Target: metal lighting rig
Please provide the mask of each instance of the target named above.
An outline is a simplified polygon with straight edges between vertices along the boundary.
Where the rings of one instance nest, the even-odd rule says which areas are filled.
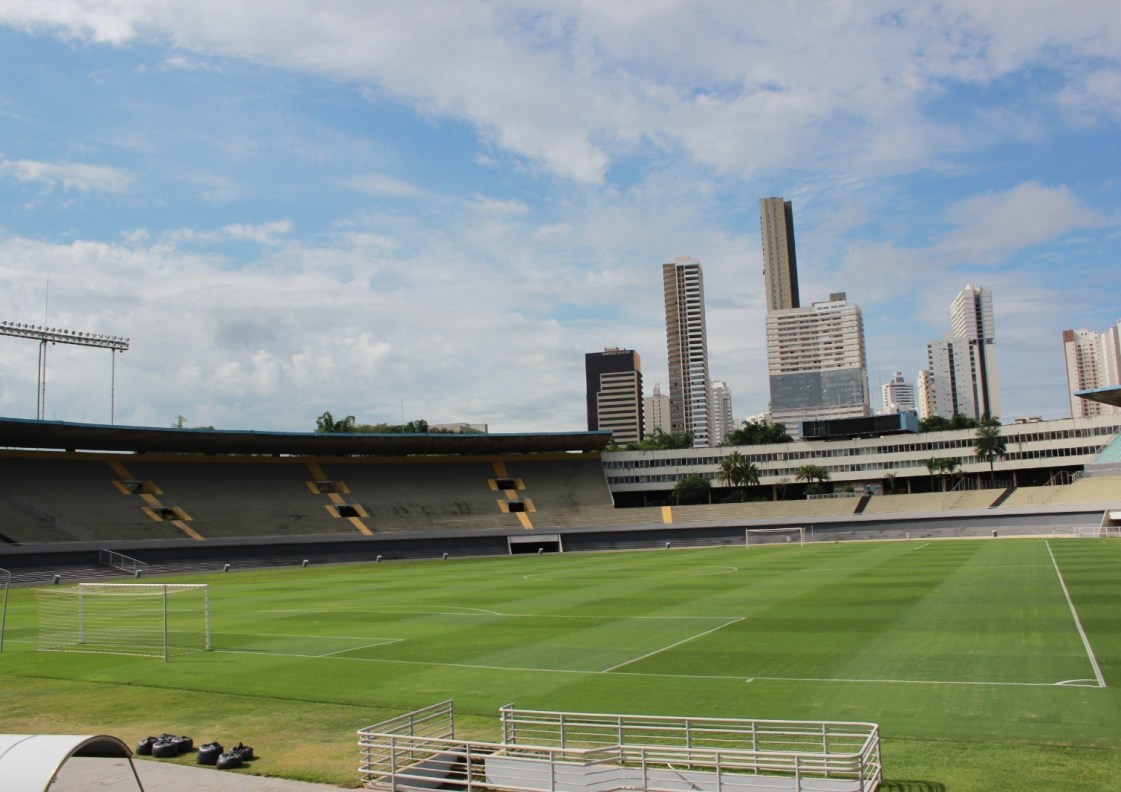
[[[42,420],[45,412],[46,374],[46,351],[48,343],[61,343],[79,346],[106,348],[111,350],[112,363],[111,386],[111,425],[114,421],[115,395],[115,363],[116,353],[129,350],[129,338],[54,328],[4,321],[0,321],[0,335],[39,340],[37,419]]]

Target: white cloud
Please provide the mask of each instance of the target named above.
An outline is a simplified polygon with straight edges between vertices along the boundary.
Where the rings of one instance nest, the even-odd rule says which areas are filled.
[[[469,121],[487,144],[527,160],[552,173],[588,183],[599,183],[617,156],[647,145],[682,147],[701,163],[743,174],[840,155],[852,166],[879,167],[966,145],[962,131],[922,122],[922,108],[953,82],[982,85],[1029,65],[1074,79],[1074,88],[1060,89],[1058,103],[1081,117],[1089,100],[1114,96],[1109,68],[1086,76],[1090,59],[1116,60],[1121,48],[1121,23],[1111,0],[1082,0],[1076,13],[1050,2],[1023,2],[1012,15],[1004,3],[959,0],[934,6],[913,3],[851,4],[614,3],[596,4],[426,2],[423,17],[407,6],[359,2],[267,4],[189,0],[137,3],[87,0],[80,3],[9,3],[0,14],[0,22],[116,45],[142,37],[169,37],[178,47],[169,60],[188,65],[212,53],[284,65],[292,69],[374,85],[371,95],[393,95],[427,113]]]
[[[290,219],[272,221],[257,225],[235,224],[229,225],[223,228],[223,232],[231,238],[238,240],[251,241],[266,245],[274,245],[280,242],[279,238],[289,233],[294,226]]]
[[[80,163],[62,162],[51,163],[28,160],[0,160],[0,177],[7,177],[21,182],[41,184],[48,189],[61,188],[67,191],[117,193],[125,192],[129,189],[133,181],[132,177],[124,171],[104,166]]]
[[[425,195],[423,190],[405,181],[382,174],[367,174],[349,178],[344,181],[345,186],[356,191],[377,195],[381,195],[402,198],[416,198]]]
[[[947,233],[937,247],[940,254],[953,257],[957,260],[981,264],[998,262],[1013,252],[1051,241],[1074,229],[1094,227],[1102,224],[1102,219],[1066,187],[1051,187],[1028,181],[1005,192],[980,195],[960,202],[946,211],[946,220],[958,228]]]

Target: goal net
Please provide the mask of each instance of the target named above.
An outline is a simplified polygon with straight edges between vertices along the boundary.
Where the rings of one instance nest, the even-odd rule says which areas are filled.
[[[764,545],[785,544],[796,544],[802,547],[806,541],[806,528],[799,526],[794,527],[766,528],[749,528],[745,530],[745,539],[747,548]]]
[[[210,650],[208,586],[204,584],[154,584],[82,583],[75,588],[36,589],[40,651],[60,651],[123,654],[165,658]]]

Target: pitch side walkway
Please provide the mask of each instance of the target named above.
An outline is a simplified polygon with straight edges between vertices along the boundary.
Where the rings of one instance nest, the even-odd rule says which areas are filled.
[[[144,759],[134,759],[134,764],[145,792],[338,792],[339,787],[322,784],[247,775],[241,773]],[[121,757],[111,759],[72,757],[63,766],[55,782],[50,788],[51,792],[88,792],[93,789],[102,792],[138,792],[139,788],[127,761]]]

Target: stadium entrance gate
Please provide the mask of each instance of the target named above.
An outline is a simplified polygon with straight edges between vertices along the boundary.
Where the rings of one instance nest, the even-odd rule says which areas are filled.
[[[510,555],[519,554],[563,552],[561,536],[557,534],[538,534],[530,535],[507,536]]]

